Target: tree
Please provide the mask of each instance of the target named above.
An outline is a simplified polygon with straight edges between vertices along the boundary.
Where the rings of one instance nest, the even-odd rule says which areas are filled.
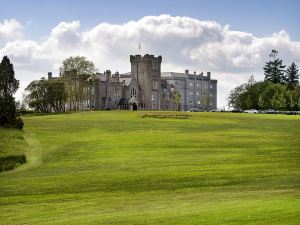
[[[60,72],[61,76],[65,83],[68,96],[68,108],[72,110],[78,110],[88,105],[89,97],[89,83],[88,78],[93,77],[96,71],[95,67],[93,62],[89,61],[84,57],[77,56],[75,57],[70,57],[64,60],[61,69],[60,67]]]
[[[293,110],[294,108],[297,104],[297,92],[295,91],[287,91],[286,96],[287,94],[287,105],[289,108],[289,110]]]
[[[278,57],[277,59],[278,51],[274,50],[273,49],[271,53],[269,56],[272,60],[271,59],[268,63],[267,61],[266,64],[263,69],[264,69],[265,81],[269,81],[276,84],[281,83],[285,83],[285,76],[284,78],[285,67],[286,67]]]
[[[245,103],[247,107],[247,109],[251,109],[252,105],[252,102],[251,95],[248,95],[246,99],[246,102]]]
[[[263,98],[261,93],[259,96],[258,103],[258,105],[260,109],[264,109],[265,105],[264,99]]]
[[[286,75],[285,78],[287,83],[290,84],[295,84],[299,83],[299,76],[298,72],[299,70],[297,65],[293,62],[287,69],[286,71]]]
[[[7,56],[4,56],[0,64],[0,125],[3,126],[9,126],[22,129],[23,127],[23,122],[21,118],[17,118],[16,107],[16,105],[15,100],[13,96],[17,90],[19,86],[19,81],[15,79],[14,69],[13,68],[13,64],[12,64]]]
[[[275,110],[279,109],[280,105],[280,103],[278,97],[278,93],[276,92],[273,96],[270,102],[273,109],[277,109]]]
[[[256,83],[255,79],[253,74],[252,74],[249,79],[248,81],[248,85],[251,86]]]
[[[206,93],[204,93],[201,97],[200,102],[202,111],[203,110],[208,110],[210,106],[211,101],[211,97]]]
[[[231,91],[229,96],[228,99],[228,104],[229,106],[234,108],[235,109],[243,109],[243,103],[244,93],[248,92],[247,91],[247,85],[245,84],[243,84],[235,88]]]
[[[25,89],[28,93],[27,98],[29,102],[29,106],[35,110],[37,112],[61,112],[65,111],[65,107],[66,99],[67,95],[65,87],[65,83],[61,80],[59,79],[49,80],[45,80],[45,77],[40,80],[31,82]]]
[[[281,110],[284,110],[286,106],[286,100],[284,96],[283,92],[279,95],[278,100],[278,105]]]
[[[179,111],[180,109],[180,104],[181,96],[178,90],[174,90],[173,100],[176,105],[176,110]]]

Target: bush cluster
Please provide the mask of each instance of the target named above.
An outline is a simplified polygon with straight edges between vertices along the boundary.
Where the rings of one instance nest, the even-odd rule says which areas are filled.
[[[25,163],[26,161],[27,160],[25,155],[23,154],[24,155],[13,156],[3,157],[5,158],[0,158],[0,172],[3,171],[11,170],[19,166],[20,165]]]

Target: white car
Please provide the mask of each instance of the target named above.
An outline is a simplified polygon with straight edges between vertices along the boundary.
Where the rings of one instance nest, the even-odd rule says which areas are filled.
[[[254,113],[254,114],[258,113],[258,110],[254,109],[251,109],[243,111],[246,113]]]

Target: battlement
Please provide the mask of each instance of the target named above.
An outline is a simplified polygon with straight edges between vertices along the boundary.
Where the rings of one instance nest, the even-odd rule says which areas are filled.
[[[143,63],[141,62],[149,63],[153,63],[151,62],[157,63],[161,63],[162,61],[162,56],[155,57],[154,55],[145,54],[144,56],[138,55],[130,55],[130,62],[133,63]]]

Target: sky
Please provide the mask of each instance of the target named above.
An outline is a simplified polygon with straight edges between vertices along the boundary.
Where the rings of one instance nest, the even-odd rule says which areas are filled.
[[[263,67],[272,49],[279,50],[279,55],[287,65],[293,62],[300,66],[300,1],[294,0],[254,0],[250,1],[242,0],[212,0],[208,1],[182,0],[121,1],[113,0],[108,1],[82,0],[46,0],[42,1],[30,0],[14,0],[6,1],[0,0],[0,58],[7,54],[14,65],[16,77],[20,80],[20,89],[17,93],[16,98],[21,98],[24,88],[32,81],[46,75],[49,70],[57,74],[64,59],[70,56],[81,55],[86,57],[94,62],[99,72],[109,69],[113,71],[126,72],[130,71],[129,55],[138,53],[138,43],[141,43],[143,54],[163,55],[162,71],[183,72],[186,68],[197,73],[211,71],[213,78],[218,80],[218,107],[226,106],[228,95],[233,88],[247,81],[252,73],[256,80],[263,80]]]

